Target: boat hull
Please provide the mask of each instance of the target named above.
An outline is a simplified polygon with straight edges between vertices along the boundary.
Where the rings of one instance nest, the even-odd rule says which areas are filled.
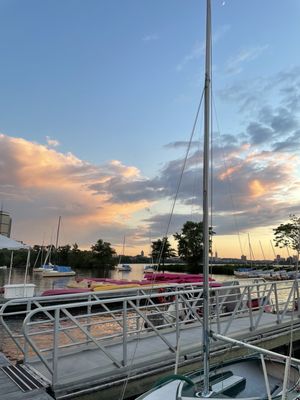
[[[208,396],[203,396],[201,391],[203,386],[203,371],[189,374],[185,376],[176,375],[165,378],[152,389],[135,400],[177,400],[182,399],[189,400],[193,399],[222,398],[261,400],[268,398],[266,386],[262,364],[259,356],[235,360],[234,362],[226,363],[222,366],[212,366],[210,370],[210,392]],[[273,400],[282,398],[283,378],[285,374],[285,364],[280,361],[265,357],[265,362],[270,390],[271,396]],[[287,395],[289,400],[297,399],[299,396],[298,388],[299,378],[299,369],[293,364],[289,374],[289,379],[287,389]]]
[[[74,271],[66,272],[47,271],[44,271],[42,274],[43,277],[51,277],[56,278],[54,277],[70,276],[74,276],[76,273]]]

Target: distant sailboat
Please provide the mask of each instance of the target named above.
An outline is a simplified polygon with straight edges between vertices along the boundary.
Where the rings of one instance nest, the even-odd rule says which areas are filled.
[[[123,249],[122,253],[119,258],[119,262],[117,266],[115,268],[117,271],[130,272],[132,269],[130,265],[128,264],[121,264],[122,255],[124,258],[125,252],[125,242],[126,238],[124,234],[123,243]]]
[[[57,263],[52,264],[49,260],[48,265],[47,263],[50,258],[52,249],[52,245],[51,245],[47,253],[45,261],[42,267],[43,271],[42,272],[42,276],[45,277],[56,277],[69,276],[73,276],[77,273],[75,273],[70,266],[65,266],[57,265]],[[61,216],[59,216],[58,223],[56,238],[55,249],[55,256],[57,256],[57,253],[59,236],[61,221]]]
[[[136,400],[186,400],[211,398],[224,400],[229,398],[255,400],[287,399],[292,400],[299,398],[298,386],[299,378],[299,370],[295,363],[299,364],[300,360],[293,360],[293,364],[291,358],[263,349],[211,332],[209,322],[209,196],[209,159],[210,127],[211,113],[210,109],[211,99],[211,0],[207,0],[206,33],[206,53],[205,86],[204,127],[203,191],[203,219],[204,241],[204,264],[203,271],[204,275],[203,296],[203,323],[202,327],[203,337],[202,343],[203,357],[203,369],[187,375],[173,375],[166,377],[151,390],[141,396]],[[258,353],[258,355],[246,358],[239,358],[230,362],[215,366],[210,366],[210,343],[213,339],[248,348]]]

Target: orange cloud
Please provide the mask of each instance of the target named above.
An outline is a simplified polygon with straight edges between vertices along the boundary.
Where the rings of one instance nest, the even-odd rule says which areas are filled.
[[[219,175],[219,179],[222,180],[224,180],[229,177],[235,172],[240,169],[240,166],[234,166],[236,167],[231,167],[227,168],[227,170]]]
[[[106,240],[105,231],[112,235],[114,227],[116,232],[127,230],[134,218],[134,213],[149,207],[149,202],[143,200],[118,203],[112,199],[113,197],[110,191],[110,182],[130,183],[140,179],[140,172],[136,167],[123,165],[120,161],[115,160],[100,166],[94,165],[81,160],[70,153],[65,154],[36,143],[30,142],[21,138],[15,138],[0,134],[0,192],[5,204],[9,203],[10,211],[13,217],[14,231],[16,236],[28,243],[40,243],[43,232],[50,236],[47,232],[56,222],[58,216],[63,215],[65,238],[68,243],[83,241],[92,243],[100,237]],[[93,188],[94,184],[98,187],[97,192]]]
[[[251,196],[255,197],[259,197],[265,195],[268,190],[268,189],[267,185],[265,185],[260,181],[257,179],[253,179],[255,180],[250,181],[249,186],[251,194]]]

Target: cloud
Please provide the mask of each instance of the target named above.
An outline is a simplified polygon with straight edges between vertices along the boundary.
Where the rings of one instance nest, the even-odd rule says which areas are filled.
[[[188,148],[189,142],[187,141],[178,141],[174,142],[171,142],[163,146],[167,149],[182,149],[180,148],[186,149]],[[199,147],[199,142],[195,141],[193,141],[190,146],[191,148],[194,147]]]
[[[48,136],[46,136],[46,140],[48,145],[52,147],[56,147],[60,145],[58,144],[60,144],[58,140],[54,139],[52,139]]]
[[[140,179],[139,170],[135,167],[123,165],[120,161],[113,160],[106,164],[98,166],[86,162],[79,159],[71,153],[61,153],[42,145],[19,138],[15,138],[0,134],[0,191],[3,202],[8,205],[13,218],[13,233],[15,237],[30,243],[39,243],[44,233],[49,241],[51,232],[59,214],[63,217],[66,242],[93,243],[106,232],[111,231],[119,232],[130,228],[134,213],[145,208],[149,204],[148,200],[135,200],[119,202],[112,201],[109,182],[121,181],[125,184]],[[103,189],[97,191],[93,190],[93,185]]]
[[[242,72],[244,64],[254,60],[260,56],[263,52],[267,50],[269,46],[267,45],[262,45],[264,46],[259,46],[250,48],[246,48],[242,49],[234,56],[229,59],[227,63],[226,72],[230,74],[237,74],[241,72]]]
[[[144,36],[142,40],[145,42],[149,42],[156,41],[160,38],[159,37],[158,35],[153,33],[154,34],[149,34]]]
[[[177,65],[176,70],[180,72],[184,69],[186,65],[194,61],[199,59],[200,57],[204,55],[205,49],[205,44],[203,41],[202,43],[196,42],[193,46],[191,50],[187,53]],[[217,30],[214,32],[212,40],[215,45],[230,29],[230,25],[223,25]]]
[[[201,44],[197,42],[193,47],[189,53],[185,55],[181,61],[177,64],[176,69],[178,71],[182,71],[185,66],[189,63],[200,58],[204,53],[204,51],[205,47],[203,43]]]
[[[166,149],[182,150],[182,156],[165,163],[153,178],[146,177],[134,166],[126,166],[119,160],[112,160],[102,165],[95,165],[82,160],[71,153],[63,153],[54,148],[1,134],[0,139],[0,196],[13,216],[13,232],[16,238],[33,243],[40,243],[44,232],[50,238],[50,231],[54,231],[58,216],[62,214],[64,229],[63,243],[77,242],[87,247],[101,237],[121,249],[124,233],[129,247],[135,253],[149,245],[149,231],[153,240],[164,235],[169,217],[169,213],[178,186],[177,202],[170,228],[170,235],[180,229],[187,219],[201,220],[202,188],[202,150],[196,141],[192,143],[181,185],[177,185],[182,172],[187,141],[179,141],[166,144]],[[242,124],[237,135],[233,131],[214,140],[213,153],[213,225],[218,235],[227,235],[279,224],[291,213],[300,212],[299,199],[300,192],[299,169],[300,128],[298,101],[300,90],[299,68],[295,67],[266,79],[262,77],[251,82],[252,94],[247,97],[249,83],[240,83],[231,91],[227,88],[221,95],[228,101],[233,101],[241,111]],[[246,105],[252,104],[251,110]]]
[[[300,107],[300,66],[294,66],[290,68],[279,72],[271,76],[264,76],[256,78],[253,78],[249,81],[241,81],[232,85],[230,85],[218,92],[221,99],[227,102],[236,103],[239,107],[239,112],[245,113],[251,116],[254,112],[258,112],[262,109],[270,107],[270,104],[277,102],[277,107],[282,107],[294,111],[299,111]]]
[[[269,142],[272,138],[274,134],[274,133],[273,129],[258,122],[254,121],[250,122],[247,128],[247,132],[249,136],[251,139],[250,140],[252,144],[261,144],[265,142]]]

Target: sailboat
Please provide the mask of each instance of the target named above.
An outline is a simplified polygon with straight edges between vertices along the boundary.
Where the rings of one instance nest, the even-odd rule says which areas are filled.
[[[118,265],[114,268],[118,271],[127,272],[131,272],[132,269],[130,265],[128,264],[121,264],[121,260],[122,256],[124,257],[125,253],[125,242],[126,238],[124,234],[123,243],[123,249],[122,254],[121,256],[120,254]]]
[[[65,266],[57,265],[56,262],[53,266],[50,261],[47,265],[46,263],[51,254],[52,247],[51,244],[47,253],[45,261],[42,267],[42,276],[45,277],[56,277],[69,276],[73,276],[77,273],[74,272],[70,266]],[[57,254],[58,244],[59,235],[61,220],[61,216],[59,216],[58,223],[56,238],[55,251]]]
[[[210,108],[211,100],[211,0],[206,1],[206,42],[204,114],[204,145],[203,168],[203,214],[204,250],[203,271],[204,275],[203,292],[203,314],[202,331],[203,369],[184,375],[177,374],[165,377],[151,390],[136,399],[139,400],[185,400],[214,398],[223,399],[229,398],[255,400],[287,399],[291,400],[299,397],[298,387],[299,379],[299,368],[300,360],[295,359],[215,333],[210,330],[209,316],[209,186],[210,124],[211,112]],[[256,355],[230,361],[221,365],[210,365],[210,347],[212,339],[247,348]]]

